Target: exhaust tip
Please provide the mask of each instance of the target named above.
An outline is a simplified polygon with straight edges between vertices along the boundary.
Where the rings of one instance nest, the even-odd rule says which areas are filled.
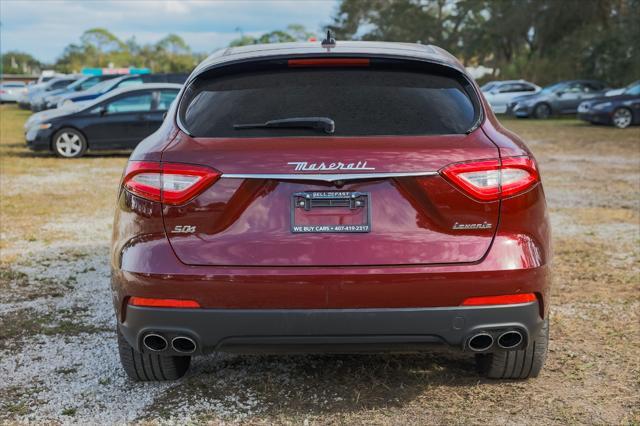
[[[503,349],[510,349],[514,348],[518,346],[522,343],[523,339],[522,334],[518,331],[513,330],[505,332],[499,336],[498,341],[498,346]]]
[[[493,338],[490,334],[482,332],[484,333],[479,333],[474,335],[469,339],[468,344],[469,349],[475,352],[481,352],[486,350],[490,348],[493,344]]]
[[[143,337],[143,344],[145,348],[151,351],[157,352],[165,350],[169,346],[167,341],[163,336],[154,333],[150,333]]]
[[[179,336],[172,339],[171,345],[173,349],[177,352],[184,353],[191,353],[195,352],[197,346],[194,340],[188,337],[184,336]]]

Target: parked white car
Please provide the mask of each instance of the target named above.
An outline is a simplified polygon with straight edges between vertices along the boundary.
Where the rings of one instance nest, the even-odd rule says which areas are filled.
[[[522,95],[530,94],[534,94],[540,91],[541,87],[524,80],[510,80],[506,81],[493,81],[485,85],[481,88],[485,97],[489,103],[494,113],[506,113],[508,104],[515,98]]]
[[[0,103],[9,102],[16,102],[20,95],[27,92],[26,83],[19,81],[9,81],[0,83]]]

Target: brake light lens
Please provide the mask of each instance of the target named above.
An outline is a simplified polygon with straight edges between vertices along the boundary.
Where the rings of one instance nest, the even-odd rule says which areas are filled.
[[[494,159],[452,164],[441,170],[441,174],[456,186],[471,196],[482,201],[492,201],[518,194],[530,188],[540,180],[538,171],[534,160],[529,157],[507,157],[500,159]]]
[[[196,300],[182,299],[173,299],[153,298],[135,297],[135,296],[129,298],[128,304],[133,306],[150,307],[178,308],[201,308],[200,304]]]
[[[371,64],[368,58],[310,58],[308,59],[292,59],[288,60],[288,67],[292,68],[303,67],[367,67]]]
[[[221,173],[216,170],[207,167],[178,163],[167,163],[136,161],[130,161],[127,167],[123,183],[124,188],[133,194],[152,201],[162,202],[171,205],[181,205],[192,199],[214,183],[220,178]]]
[[[472,297],[464,300],[461,305],[466,306],[497,305],[516,304],[530,303],[537,300],[535,293],[523,293],[521,294],[504,295],[494,296]]]

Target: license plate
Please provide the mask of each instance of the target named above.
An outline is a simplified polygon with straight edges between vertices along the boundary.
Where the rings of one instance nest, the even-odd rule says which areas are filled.
[[[366,233],[371,231],[371,224],[370,193],[353,191],[310,191],[294,193],[292,197],[291,216],[291,229],[293,233]]]

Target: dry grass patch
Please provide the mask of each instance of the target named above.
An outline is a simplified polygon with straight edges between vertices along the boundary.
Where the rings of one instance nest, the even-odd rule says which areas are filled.
[[[19,109],[14,105],[0,105],[0,195],[0,221],[1,225],[0,262],[11,262],[32,250],[53,244],[72,243],[79,235],[74,226],[80,229],[88,241],[102,240],[107,244],[110,234],[109,225],[104,226],[113,211],[118,182],[126,162],[126,153],[92,155],[79,159],[70,160],[59,158],[50,153],[34,153],[28,150],[25,144],[22,125],[30,113]],[[66,228],[50,225],[69,223]]]

